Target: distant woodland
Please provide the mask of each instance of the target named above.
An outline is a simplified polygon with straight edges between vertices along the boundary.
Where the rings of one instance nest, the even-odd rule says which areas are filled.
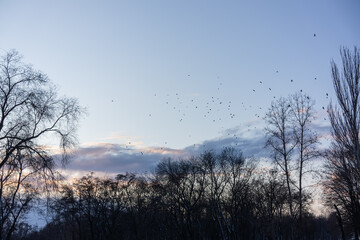
[[[320,138],[312,123],[316,115],[313,99],[301,91],[286,97],[279,97],[271,103],[265,116],[266,126],[264,130],[265,146],[268,150],[271,166],[264,167],[258,159],[243,155],[241,151],[230,146],[220,151],[206,151],[197,156],[184,159],[160,158],[153,174],[137,174],[133,173],[119,174],[114,178],[97,176],[92,173],[71,181],[64,180],[57,172],[56,161],[60,155],[62,164],[68,163],[68,151],[76,145],[75,137],[77,122],[84,112],[76,99],[58,96],[53,85],[46,75],[23,63],[19,54],[13,50],[1,57],[0,71],[0,239],[52,239],[56,240],[75,239],[83,240],[118,239],[291,239],[359,239],[360,226],[360,52],[355,46],[353,50],[344,47],[340,49],[341,66],[331,61],[332,80],[337,102],[329,103],[327,110],[331,128],[331,145],[326,149],[320,148]],[[46,210],[49,221],[42,229],[34,228],[24,216],[38,209]],[[55,158],[40,140],[50,136],[59,140],[62,152]],[[321,215],[316,214],[310,206],[314,206],[314,184],[321,194]]]

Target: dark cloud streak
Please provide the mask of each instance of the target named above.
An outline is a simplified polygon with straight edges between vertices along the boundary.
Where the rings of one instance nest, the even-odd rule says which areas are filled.
[[[269,150],[265,148],[266,138],[264,130],[259,128],[250,132],[240,126],[234,128],[225,130],[222,137],[205,141],[199,144],[195,144],[182,149],[177,149],[154,147],[143,148],[118,144],[99,144],[87,147],[82,147],[77,150],[71,162],[66,168],[70,170],[103,172],[110,173],[139,172],[137,173],[151,172],[155,167],[158,162],[165,158],[170,157],[176,159],[186,158],[192,156],[197,156],[205,151],[213,151],[218,152],[227,147],[233,147],[242,151],[245,157],[266,158],[270,156]],[[318,132],[319,136],[330,136],[330,129],[329,125],[313,123],[312,128]]]

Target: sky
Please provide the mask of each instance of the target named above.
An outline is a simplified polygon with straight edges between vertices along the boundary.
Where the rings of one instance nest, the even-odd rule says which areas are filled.
[[[92,171],[110,174],[128,171],[150,171],[158,161],[165,157],[179,158],[226,146],[233,146],[242,150],[246,156],[265,157],[264,142],[264,115],[275,97],[286,96],[301,90],[311,96],[316,102],[317,118],[313,125],[324,135],[330,130],[325,110],[330,100],[334,100],[330,71],[330,59],[340,64],[339,47],[360,46],[360,2],[355,0],[343,1],[176,1],[93,1],[0,0],[0,55],[11,49],[17,49],[24,57],[24,61],[47,74],[57,86],[60,94],[77,98],[88,114],[81,119],[78,133],[79,147],[65,171],[80,175]]]

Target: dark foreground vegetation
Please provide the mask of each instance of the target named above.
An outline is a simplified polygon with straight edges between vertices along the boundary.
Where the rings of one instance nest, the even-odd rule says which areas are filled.
[[[116,179],[98,178],[90,174],[70,184],[63,186],[59,198],[53,199],[50,205],[54,218],[45,228],[28,238],[35,239],[219,239],[338,239],[340,235],[334,213],[327,218],[316,217],[308,211],[308,205],[311,201],[309,196],[304,195],[302,223],[299,219],[299,196],[298,191],[293,197],[294,219],[290,215],[286,182],[282,174],[275,170],[262,173],[255,169],[251,159],[247,160],[238,152],[228,147],[218,154],[207,152],[196,158],[178,161],[164,160],[158,164],[155,175],[151,180],[132,174],[118,175]]]
[[[22,63],[18,53],[12,51],[1,58],[0,67],[0,239],[85,239],[299,239],[359,239],[360,226],[360,54],[356,47],[353,52],[345,48],[341,48],[342,66],[341,70],[332,62],[332,78],[338,104],[330,103],[327,110],[331,125],[332,144],[328,149],[319,151],[319,138],[311,123],[315,115],[314,104],[310,97],[301,92],[273,101],[266,115],[266,146],[269,151],[269,159],[273,159],[271,167],[262,168],[256,159],[244,157],[240,151],[230,147],[218,152],[209,151],[189,159],[162,159],[152,175],[119,174],[114,178],[100,178],[91,174],[71,182],[61,181],[56,172],[56,159],[40,141],[49,135],[58,139],[64,156],[69,148],[73,146],[76,124],[83,111],[75,99],[57,97],[56,92],[45,75]],[[34,229],[24,217],[46,198],[46,208],[51,219],[43,229]],[[315,216],[310,206],[315,199],[308,180],[315,176],[321,177],[316,183],[318,189],[322,189],[322,216]],[[313,164],[320,159],[322,163],[320,169]],[[66,157],[61,161],[66,164]]]

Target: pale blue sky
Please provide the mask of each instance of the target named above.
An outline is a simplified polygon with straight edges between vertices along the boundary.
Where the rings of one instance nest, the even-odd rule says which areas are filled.
[[[341,45],[351,47],[360,45],[360,1],[157,1],[50,1],[46,0],[18,1],[0,0],[0,49],[5,50],[16,49],[24,55],[24,60],[47,74],[58,86],[62,94],[77,97],[82,105],[87,107],[89,114],[82,122],[78,134],[81,147],[97,143],[132,144],[141,147],[163,147],[181,149],[206,141],[225,137],[228,129],[237,129],[243,132],[251,126],[246,136],[259,135],[262,122],[255,114],[263,116],[274,96],[285,96],[301,89],[315,99],[320,118],[326,113],[320,108],[328,104],[325,93],[332,95],[332,85],[330,75],[330,58],[339,62],[339,49]]]

